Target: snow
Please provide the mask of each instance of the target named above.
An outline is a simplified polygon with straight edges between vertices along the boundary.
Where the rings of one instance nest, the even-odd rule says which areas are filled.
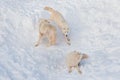
[[[0,0],[0,80],[119,80],[120,78],[120,41],[120,1],[118,0]],[[62,13],[64,17],[68,23],[70,28],[70,36],[72,45],[70,46],[66,45],[66,44],[61,33],[58,28],[57,45],[49,47],[46,47],[45,44],[47,42],[42,43],[39,47],[33,47],[38,38],[38,22],[40,18],[49,18],[49,13],[42,9],[46,6],[50,6]],[[89,59],[85,60],[81,62],[81,68],[82,74],[78,74],[76,70],[69,74],[65,64],[66,54],[74,50],[76,50],[89,55]]]

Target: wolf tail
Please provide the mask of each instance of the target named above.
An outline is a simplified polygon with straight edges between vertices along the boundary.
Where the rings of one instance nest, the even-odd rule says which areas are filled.
[[[52,8],[47,6],[43,8],[45,9],[43,10],[46,10],[50,12],[56,11]]]

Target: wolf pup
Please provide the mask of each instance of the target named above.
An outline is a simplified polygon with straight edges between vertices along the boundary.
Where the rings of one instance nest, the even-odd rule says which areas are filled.
[[[69,37],[68,36],[69,28],[67,23],[61,13],[57,11],[50,7],[46,6],[45,8],[44,6],[44,10],[46,10],[50,12],[51,13],[50,18],[50,20],[56,22],[54,23],[58,23],[57,24],[61,30],[64,35],[66,43],[69,45],[71,44],[70,41]]]
[[[47,45],[48,46],[50,46],[56,44],[56,28],[52,25],[50,23],[47,19],[42,19],[40,20],[39,31],[39,38],[36,44],[35,45],[36,47],[40,44],[41,40],[44,36],[47,37],[47,38],[49,42]]]
[[[79,68],[79,64],[81,61],[82,60],[88,58],[88,55],[86,54],[81,54],[80,52],[74,51],[72,52],[71,52],[67,55],[66,59],[66,63],[70,74],[71,71],[72,73],[72,68],[76,68],[79,73],[82,73],[80,69]]]

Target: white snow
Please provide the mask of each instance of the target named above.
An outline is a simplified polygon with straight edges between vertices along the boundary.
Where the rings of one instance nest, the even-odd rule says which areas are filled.
[[[0,80],[119,80],[120,78],[120,0],[0,0]],[[50,47],[49,48],[45,46],[45,42],[38,47],[33,47],[38,38],[38,27],[37,25],[40,18],[49,18],[50,14],[46,11],[42,9],[46,6],[50,6],[62,13],[64,17],[68,23],[71,30],[70,35],[72,45],[68,46],[64,41],[63,37],[60,31],[58,29],[57,40],[57,45]],[[81,69],[82,73],[81,75],[76,72],[78,71],[74,71],[69,74],[65,64],[65,58],[68,52],[72,51],[76,50],[89,55],[89,59],[82,61],[80,69]]]

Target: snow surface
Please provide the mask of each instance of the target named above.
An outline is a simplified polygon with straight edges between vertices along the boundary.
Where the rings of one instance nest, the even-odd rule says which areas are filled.
[[[120,80],[120,0],[0,0],[0,80]],[[37,25],[40,18],[49,18],[49,13],[42,9],[46,6],[50,6],[62,13],[64,17],[68,23],[71,30],[70,35],[72,45],[68,46],[64,41],[61,33],[58,29],[57,45],[50,47],[49,48],[45,46],[45,42],[38,47],[33,47],[38,38],[38,27]],[[78,74],[77,71],[73,71],[73,72],[69,74],[66,67],[65,62],[65,58],[68,52],[72,51],[76,50],[89,55],[89,59],[83,61],[81,67],[82,75]]]

